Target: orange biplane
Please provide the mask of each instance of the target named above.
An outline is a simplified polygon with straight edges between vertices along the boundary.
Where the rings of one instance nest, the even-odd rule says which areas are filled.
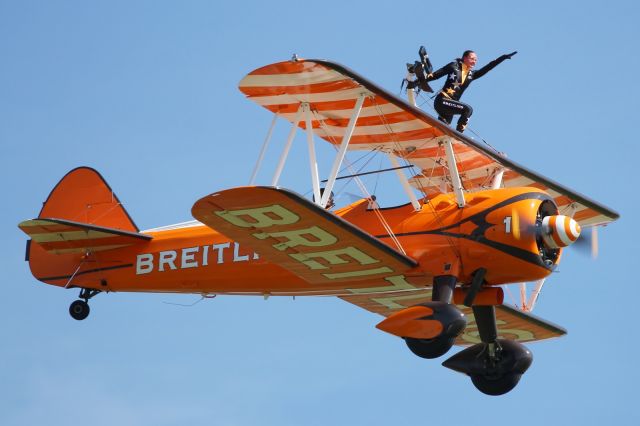
[[[339,64],[321,60],[294,59],[256,69],[241,80],[239,87],[245,96],[275,114],[269,136],[277,117],[293,123],[270,185],[232,188],[204,196],[192,206],[193,222],[140,231],[100,174],[87,166],[72,170],[54,187],[37,218],[18,224],[29,237],[26,256],[35,279],[59,287],[80,289],[79,299],[70,304],[70,315],[80,321],[89,315],[89,299],[102,292],[173,292],[213,295],[309,296],[330,294],[385,317],[376,327],[403,339],[414,354],[426,358],[440,357],[455,344],[467,346],[442,364],[470,376],[475,386],[485,394],[500,395],[512,389],[532,362],[531,352],[521,343],[562,336],[566,330],[530,314],[545,278],[557,267],[563,248],[577,241],[582,228],[604,225],[620,217],[616,212],[514,162],[488,146],[464,136],[416,107],[412,88],[408,103]],[[363,198],[342,208],[332,208],[332,191],[349,150],[376,151],[388,157],[410,202],[393,208],[380,208],[366,190]],[[312,200],[277,186],[298,127],[306,130],[313,195]],[[320,181],[314,144],[314,135],[334,145],[337,153],[325,184]],[[503,304],[503,284],[520,284],[523,302],[517,308]],[[404,174],[408,164],[419,170],[412,178]],[[253,182],[269,140],[268,136],[252,178]],[[528,298],[524,282],[536,285]]]

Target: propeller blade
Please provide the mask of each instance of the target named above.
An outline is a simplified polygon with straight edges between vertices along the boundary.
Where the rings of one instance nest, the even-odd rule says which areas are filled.
[[[573,245],[579,253],[586,255],[590,255],[593,259],[597,259],[598,253],[598,242],[597,227],[592,227],[584,230],[578,239]]]
[[[519,214],[517,210],[516,209],[512,209],[512,231],[513,235],[516,240],[520,240],[520,223]]]

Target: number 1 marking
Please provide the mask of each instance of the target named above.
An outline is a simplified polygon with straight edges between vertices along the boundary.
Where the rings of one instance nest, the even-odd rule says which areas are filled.
[[[505,232],[506,234],[510,234],[511,232],[511,227],[512,217],[510,216],[506,216],[503,222],[505,225]]]

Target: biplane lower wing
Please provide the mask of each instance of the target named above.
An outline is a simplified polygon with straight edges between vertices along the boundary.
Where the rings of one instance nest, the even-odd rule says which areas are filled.
[[[416,266],[416,262],[351,224],[291,191],[274,187],[239,187],[211,194],[197,201],[192,208],[192,213],[195,218],[213,229],[240,243],[252,247],[261,257],[286,269],[311,284],[325,284],[376,280],[405,272]]]
[[[151,236],[138,233],[61,219],[47,218],[39,218],[23,221],[18,225],[21,230],[31,237],[32,241],[38,244],[47,252],[57,254],[84,253],[88,251],[94,252],[119,248],[150,240]]]
[[[496,310],[496,321],[498,328],[498,334],[500,338],[512,340],[522,343],[559,337],[567,333],[563,328],[533,315],[518,310],[506,305],[497,305]],[[367,310],[386,317],[405,308],[429,301],[431,301],[431,288],[412,291],[393,292],[374,295],[363,295],[343,296],[339,298]],[[456,340],[457,345],[465,346],[481,342],[472,309],[462,305],[456,306],[466,315],[467,325],[463,333]]]

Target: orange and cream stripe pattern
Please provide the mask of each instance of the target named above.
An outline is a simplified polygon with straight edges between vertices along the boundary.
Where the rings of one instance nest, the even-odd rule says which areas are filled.
[[[561,215],[546,216],[542,222],[542,236],[545,244],[551,248],[559,248],[568,246],[577,240],[581,231],[580,225],[573,219],[567,216]]]
[[[513,166],[499,153],[487,147],[471,144],[441,122],[338,64],[317,60],[299,60],[271,64],[252,71],[240,81],[239,88],[248,98],[284,119],[293,122],[301,103],[308,103],[312,112],[311,126],[317,136],[335,145],[340,144],[358,98],[364,94],[365,100],[349,145],[349,150],[376,150],[391,153],[420,169],[420,173],[410,179],[411,184],[428,196],[435,193],[452,191],[448,174],[445,151],[442,145],[443,138],[452,137],[458,169],[466,191],[491,189],[493,175],[503,171],[502,186],[507,187],[531,186],[547,191],[556,201],[561,213],[575,218],[582,226],[606,224],[616,219],[619,215],[571,191],[552,184],[546,178]],[[303,129],[307,126],[303,117],[297,125]]]
[[[150,238],[144,235],[109,229],[83,225],[78,223],[56,219],[33,219],[21,222],[18,226],[24,232],[36,243],[49,252],[57,254],[82,253],[109,250],[131,245]]]

